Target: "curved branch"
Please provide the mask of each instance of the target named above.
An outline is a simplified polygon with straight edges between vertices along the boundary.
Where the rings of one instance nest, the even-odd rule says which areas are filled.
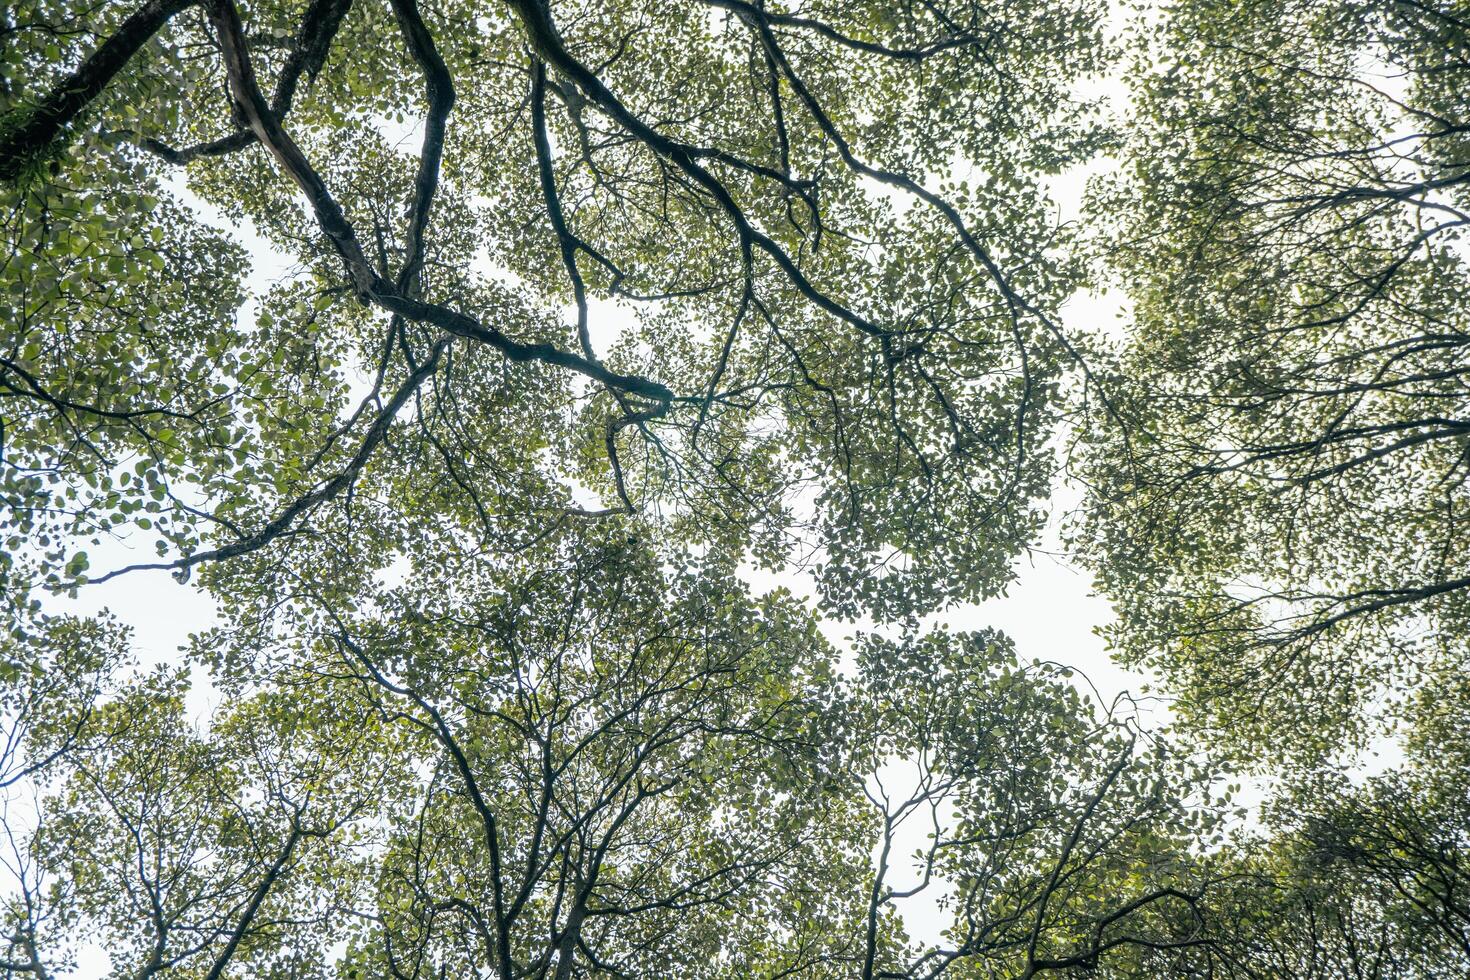
[[[199,552],[172,562],[136,564],[117,569],[97,578],[88,580],[90,584],[97,584],[133,571],[170,568],[181,581],[187,580],[191,567],[207,561],[215,561],[239,556],[259,550],[286,532],[298,517],[319,504],[332,499],[353,483],[387,433],[397,414],[427,378],[437,369],[440,358],[452,340],[444,335],[436,342],[427,358],[404,382],[374,420],[348,464],[334,476],[314,490],[298,498],[256,533],[218,548]]]
[[[456,98],[452,78],[418,10],[416,0],[393,0],[393,8],[406,42],[425,76],[429,106],[407,237],[408,257],[397,279],[398,289],[412,296],[419,293],[418,277],[422,267],[425,247],[424,236],[434,195],[437,190],[447,128],[447,119]]]
[[[569,54],[546,10],[537,0],[511,0],[511,4],[525,25],[532,47],[548,65],[552,66],[579,88],[607,114],[660,156],[670,161],[710,195],[734,224],[741,239],[752,243],[771,258],[797,290],[810,302],[827,313],[871,336],[885,339],[891,332],[828,296],[811,283],[792,258],[777,242],[753,226],[724,184],[696,160],[703,152],[661,135],[629,110],[617,96],[588,68]],[[780,174],[765,168],[772,175]]]
[[[487,343],[515,362],[538,361],[570,369],[623,391],[662,402],[674,397],[668,387],[644,378],[620,374],[578,355],[546,343],[521,343],[465,314],[402,294],[373,268],[343,210],[305,156],[270,111],[256,83],[237,10],[232,0],[220,0],[209,12],[219,31],[231,89],[253,130],[308,199],[321,228],[343,260],[360,300],[417,322],[428,322],[450,333]]]
[[[285,118],[292,106],[302,72],[312,81],[324,66],[332,42],[353,0],[313,0],[304,15],[296,36],[291,45],[291,52],[283,66],[271,102],[272,109],[278,118]],[[257,142],[257,135],[249,129],[241,129],[228,135],[211,141],[177,149],[155,139],[147,139],[142,142],[144,148],[175,165],[182,166],[200,158],[221,156],[240,150]]]

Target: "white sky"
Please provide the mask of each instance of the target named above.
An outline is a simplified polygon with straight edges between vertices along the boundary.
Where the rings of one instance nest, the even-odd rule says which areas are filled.
[[[1140,696],[1150,678],[1113,663],[1096,631],[1113,619],[1108,603],[1094,594],[1088,577],[1059,556],[1059,517],[1078,502],[1075,488],[1058,485],[1052,499],[1053,519],[1038,550],[1018,562],[1018,577],[1006,596],[978,605],[959,607],[933,619],[958,630],[998,627],[1011,636],[1022,659],[1043,659],[1067,664],[1088,678],[1106,704],[1124,690]],[[140,572],[82,589],[76,599],[48,598],[50,608],[92,615],[106,608],[133,628],[134,652],[144,664],[177,661],[191,634],[210,627],[216,620],[216,604],[194,586],[179,584],[165,572]],[[231,231],[250,253],[253,269],[249,285],[257,296],[285,274],[287,266],[249,226],[234,227],[216,211],[185,193],[207,222]],[[1062,325],[1068,332],[1115,331],[1121,326],[1119,296],[1084,293],[1074,297],[1063,310]],[[1065,173],[1048,185],[1061,221],[1077,218],[1085,183],[1108,165],[1104,162]],[[933,905],[941,893],[937,887],[901,906],[914,938],[935,941],[947,920]],[[153,557],[150,538],[136,556],[117,543],[91,550],[92,568],[101,571]],[[594,305],[594,335],[601,349],[622,329],[616,318],[627,315],[611,302]],[[1121,76],[1098,81],[1083,96],[1104,96],[1120,108],[1126,96]],[[104,950],[84,949],[77,972],[81,976],[101,975],[108,967]],[[758,589],[780,582],[802,595],[811,593],[801,576],[752,575],[752,582]],[[191,707],[200,723],[208,719],[213,695],[206,680],[196,685]],[[1145,702],[1145,724],[1164,725],[1169,714],[1161,702]],[[415,152],[418,135],[412,127],[393,133],[405,152]],[[838,644],[853,631],[853,624],[829,622],[824,631]],[[896,854],[908,853],[917,844],[924,828],[915,826],[916,837],[895,849]],[[899,862],[892,884],[901,887],[911,883]],[[1266,784],[1259,780],[1243,801],[1260,799]],[[1380,765],[1397,754],[1389,750]]]
[[[1140,694],[1148,678],[1112,662],[1095,630],[1112,619],[1108,603],[1094,595],[1087,576],[1058,557],[1057,517],[1076,504],[1077,494],[1071,487],[1057,486],[1052,502],[1054,518],[1039,551],[1019,561],[1018,578],[1006,596],[975,606],[965,606],[932,618],[958,630],[998,627],[1013,637],[1021,659],[1043,659],[1067,664],[1089,679],[1106,703],[1122,691]],[[50,607],[88,615],[107,609],[133,628],[135,653],[144,664],[177,661],[191,634],[210,627],[216,620],[216,604],[195,586],[179,584],[165,572],[139,572],[83,589],[75,600],[52,597]],[[175,186],[209,223],[231,231],[250,254],[253,266],[249,285],[257,296],[288,271],[281,259],[248,225],[236,226],[186,192],[179,181]],[[1062,326],[1072,332],[1118,329],[1120,310],[1115,297],[1081,294],[1065,307]],[[942,893],[937,886],[900,906],[914,938],[936,941],[947,920],[933,904]],[[1101,168],[1096,165],[1072,171],[1052,181],[1049,189],[1057,205],[1059,221],[1077,217],[1085,182]],[[123,545],[111,544],[91,551],[92,567],[100,571],[153,557],[149,554],[132,555]],[[612,303],[597,303],[593,325],[600,349],[622,326],[608,320],[624,314]],[[207,679],[197,678],[191,708],[200,722],[206,722],[213,703]],[[78,965],[80,975],[98,975],[106,971],[106,953],[96,947],[85,951]],[[754,575],[751,583],[760,589],[779,582],[802,594],[811,594],[803,577]],[[853,632],[853,624],[829,622],[824,631],[838,643]],[[1121,99],[1122,82],[1112,78],[1094,93]],[[418,138],[412,128],[396,134],[405,152],[414,152]],[[916,824],[912,841],[901,841],[894,854],[907,854],[919,843],[924,828]],[[900,888],[910,883],[901,860],[897,860],[891,883]],[[1162,725],[1167,713],[1161,709],[1149,721]]]
[[[1087,576],[1060,558],[1056,518],[1078,502],[1075,490],[1059,485],[1052,500],[1054,519],[1038,551],[1019,560],[1017,580],[1006,595],[979,605],[963,606],[929,619],[962,630],[997,627],[1012,636],[1022,660],[1043,659],[1067,664],[1085,676],[1107,702],[1124,690],[1139,695],[1148,678],[1114,664],[1094,630],[1111,619],[1109,604],[1093,594]],[[107,609],[133,629],[135,653],[142,664],[177,662],[191,635],[216,623],[216,604],[195,586],[179,584],[166,571],[137,572],[81,589],[76,599],[50,597],[48,607],[88,615]],[[250,253],[252,268],[249,285],[256,296],[286,274],[287,264],[246,224],[238,228],[222,220],[218,212],[182,191],[181,183],[175,187],[213,225],[230,230]],[[948,920],[934,904],[944,891],[937,883],[926,892],[902,903],[901,909],[910,930],[916,938],[937,942]],[[1113,296],[1077,296],[1064,310],[1063,327],[1074,332],[1115,325],[1120,311]],[[118,542],[91,549],[92,567],[100,571],[152,558],[150,537],[136,554]],[[1075,216],[1089,170],[1064,175],[1051,188],[1064,219]],[[215,700],[207,678],[196,677],[190,707],[198,723],[206,723]],[[597,303],[595,309],[599,345],[611,339],[623,326],[606,320],[627,314],[612,303]],[[800,594],[811,595],[805,576],[752,574],[752,585],[761,590],[782,583]],[[78,975],[102,974],[107,968],[105,951],[94,946],[82,952]],[[840,646],[859,624],[828,621],[823,631]],[[920,844],[925,827],[917,820],[894,854],[905,855]],[[891,881],[897,888],[912,884],[902,858],[895,861]],[[891,784],[903,780],[901,771],[885,775]]]

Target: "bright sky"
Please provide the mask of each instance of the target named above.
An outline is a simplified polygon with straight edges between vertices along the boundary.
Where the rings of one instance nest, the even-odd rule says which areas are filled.
[[[1139,694],[1147,678],[1112,663],[1094,630],[1111,618],[1108,603],[1092,594],[1088,578],[1059,557],[1058,517],[1076,504],[1078,495],[1071,487],[1059,486],[1053,498],[1054,520],[1037,552],[1020,560],[1018,579],[1007,595],[979,605],[956,608],[931,619],[959,630],[998,627],[1011,635],[1022,658],[1058,661],[1074,668],[1094,685],[1106,703],[1123,691]],[[195,586],[178,584],[166,571],[144,571],[83,588],[75,599],[52,597],[47,601],[52,610],[91,614],[107,609],[133,629],[135,652],[142,665],[176,661],[190,636],[215,624],[216,604]],[[287,273],[288,266],[248,224],[236,226],[183,190],[182,181],[175,187],[210,224],[230,231],[249,252],[253,264],[249,286],[257,296]],[[1063,326],[1074,331],[1116,327],[1119,310],[1112,297],[1087,294],[1076,297],[1064,310]],[[902,912],[914,938],[937,941],[947,919],[934,904],[944,892],[937,886],[903,903]],[[149,538],[136,554],[123,544],[110,542],[91,550],[92,567],[100,571],[152,558]],[[1076,215],[1089,170],[1066,174],[1051,187],[1063,221]],[[600,344],[618,333],[628,315],[610,302],[595,306]],[[195,677],[191,708],[198,722],[206,724],[215,700],[207,678]],[[804,576],[751,574],[752,585],[760,590],[782,583],[800,594],[811,595]],[[78,965],[81,975],[99,975],[108,969],[104,950],[86,949]],[[864,624],[829,622],[824,628],[829,638],[839,644]],[[901,838],[894,853],[905,854],[918,846],[925,828],[916,822],[909,838]],[[895,867],[893,885],[905,888],[907,870],[901,862]],[[904,779],[904,772],[889,772],[884,777],[891,787]]]
[[[1053,519],[1038,550],[1019,561],[1017,580],[1006,595],[977,606],[960,607],[934,619],[959,630],[998,626],[1013,638],[1021,658],[1057,661],[1073,667],[1094,687],[1105,704],[1124,691],[1141,696],[1149,678],[1112,663],[1096,630],[1112,620],[1108,603],[1094,595],[1088,577],[1060,556],[1059,531],[1062,516],[1078,502],[1077,489],[1059,484],[1052,497]],[[177,660],[190,635],[213,625],[216,605],[196,587],[180,584],[163,571],[133,573],[103,584],[84,587],[75,599],[51,597],[50,608],[92,615],[106,608],[133,628],[135,654],[144,665]],[[250,286],[257,296],[287,273],[287,266],[249,226],[234,225],[213,209],[184,192],[208,223],[230,231],[249,252],[253,265]],[[1100,330],[1114,333],[1120,328],[1122,311],[1116,295],[1080,294],[1063,309],[1062,327],[1075,334]],[[1102,171],[1096,164],[1063,174],[1049,185],[1059,221],[1076,220],[1087,181]],[[947,920],[934,905],[941,892],[935,888],[904,904],[902,912],[914,938],[936,941]],[[92,567],[99,572],[153,557],[149,538],[136,555],[116,542],[91,551]],[[593,328],[601,347],[625,325],[627,314],[611,303],[597,303]],[[1103,96],[1120,108],[1126,96],[1120,76],[1096,81],[1082,96]],[[802,576],[753,574],[750,581],[758,589],[784,583],[799,594],[811,594]],[[197,678],[191,707],[200,723],[208,722],[213,696],[206,678]],[[107,970],[107,957],[101,949],[85,950],[77,968],[82,976],[100,975]],[[1164,725],[1169,713],[1161,702],[1142,700],[1145,725]],[[827,635],[839,644],[861,624],[827,623]],[[414,128],[391,133],[408,153],[415,151],[418,138]],[[901,841],[896,853],[911,852],[924,828],[916,826],[913,841]],[[901,865],[892,884],[901,888],[907,885]],[[1260,780],[1247,798],[1259,799],[1264,787]],[[901,780],[902,772],[884,775]]]
[[[1021,659],[1040,659],[1066,663],[1079,673],[1076,683],[1094,687],[1105,704],[1124,691],[1140,696],[1148,678],[1112,663],[1096,630],[1112,618],[1108,604],[1093,594],[1087,576],[1062,559],[1058,535],[1061,516],[1077,504],[1078,494],[1073,487],[1057,486],[1052,499],[1053,519],[1038,550],[1018,562],[1018,578],[1006,596],[975,606],[963,606],[931,619],[959,630],[998,627],[1013,637]],[[107,609],[133,628],[135,654],[144,665],[177,660],[190,635],[211,626],[217,617],[215,603],[194,586],[180,584],[164,571],[135,573],[82,589],[77,599],[50,598],[50,607],[88,615]],[[212,225],[229,231],[248,250],[253,265],[249,286],[257,296],[286,274],[289,267],[248,224],[237,225],[187,193],[180,180],[174,187]],[[1063,328],[1075,333],[1097,330],[1117,331],[1121,324],[1117,296],[1089,294],[1076,295],[1063,311]],[[948,919],[935,906],[943,891],[937,886],[903,903],[901,910],[913,938],[936,942]],[[1049,184],[1060,222],[1077,218],[1086,181],[1102,169],[1094,165],[1063,174]],[[628,314],[612,303],[594,305],[594,339],[602,347],[628,323]],[[91,550],[92,568],[101,571],[153,557],[134,553],[120,543]],[[811,595],[804,576],[751,574],[752,585],[759,590],[783,583],[799,594]],[[207,678],[196,678],[191,707],[198,722],[207,723],[214,699]],[[86,949],[78,965],[81,975],[99,975],[108,969],[104,950]],[[1125,93],[1120,79],[1103,79],[1082,95],[1107,97],[1119,106]],[[838,644],[864,624],[829,622],[824,631]],[[1144,724],[1162,725],[1168,713],[1155,702],[1143,701]],[[391,134],[406,152],[415,152],[419,136],[412,127]],[[899,839],[896,854],[910,853],[920,842],[925,827],[915,824],[911,839]],[[898,863],[892,884],[905,888],[907,869]],[[890,786],[904,779],[902,771],[883,774]]]

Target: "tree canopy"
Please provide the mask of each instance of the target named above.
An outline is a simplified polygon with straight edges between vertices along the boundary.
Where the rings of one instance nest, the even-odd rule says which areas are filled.
[[[1221,736],[1262,747],[1289,739],[1311,752],[1329,752],[1388,700],[1443,672],[1462,677],[1466,666],[1467,558],[1459,522],[1467,503],[1465,208],[1470,205],[1464,91],[1470,42],[1462,10],[1449,4],[1190,3],[1173,10],[1138,53],[1138,112],[1149,124],[1132,127],[1124,175],[1097,195],[1096,208],[1117,238],[1109,256],[1135,307],[1117,398],[1130,424],[1090,430],[1086,470],[1096,488],[1083,537],[1104,588],[1122,605],[1119,648],[1178,677],[1188,710]]]
[[[1470,970],[1469,568],[1457,523],[1470,467],[1466,345],[1470,11],[1447,0],[1197,0],[1131,9],[1094,0],[681,0],[674,2],[387,0],[20,0],[0,13],[0,785],[1,971],[7,976],[354,978],[1448,976]],[[1003,598],[1051,521],[1118,612],[1106,635],[1122,662],[1147,669],[1169,705],[1167,724],[1073,671],[1070,650],[1026,650],[974,620],[973,603]],[[139,576],[159,581],[156,602],[198,588],[219,610],[171,657],[138,651],[126,612],[83,615],[65,600]],[[1068,300],[1104,283],[1128,298],[1121,333],[1067,315]],[[1391,736],[1402,759],[1365,776],[1354,761]],[[1091,175],[1080,217],[1059,210],[1056,186]],[[1277,776],[1261,802],[1237,802],[1241,776]],[[1058,487],[1083,486],[1076,513],[1054,514]]]

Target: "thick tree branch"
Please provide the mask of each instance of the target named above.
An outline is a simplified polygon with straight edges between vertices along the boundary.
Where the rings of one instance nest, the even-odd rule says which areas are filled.
[[[72,73],[56,84],[40,104],[26,112],[18,122],[1,123],[5,128],[0,134],[0,180],[13,181],[21,174],[28,161],[48,148],[59,133],[96,97],[143,46],[175,15],[193,4],[197,0],[151,0],[122,23],[112,35]]]

